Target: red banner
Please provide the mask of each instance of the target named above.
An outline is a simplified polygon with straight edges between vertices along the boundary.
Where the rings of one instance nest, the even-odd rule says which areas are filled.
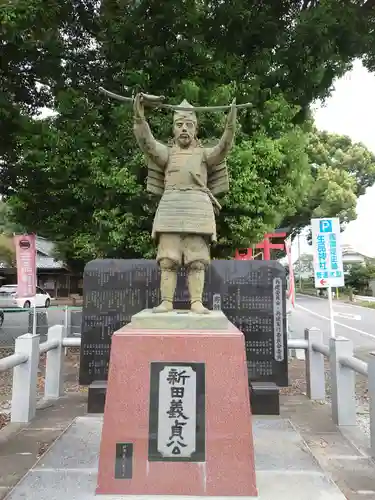
[[[34,234],[29,235],[18,235],[14,236],[14,241],[16,250],[17,272],[17,293],[18,297],[34,297],[36,293],[36,238]]]
[[[289,237],[285,239],[285,246],[286,254],[288,259],[289,271],[289,281],[288,298],[293,308],[295,307],[295,283],[293,265],[292,261],[291,248],[291,238]]]

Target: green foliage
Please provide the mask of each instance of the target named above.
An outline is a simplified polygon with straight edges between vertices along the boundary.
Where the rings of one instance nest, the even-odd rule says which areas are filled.
[[[345,285],[353,290],[357,294],[368,294],[370,281],[375,278],[375,261],[372,259],[367,259],[364,264],[357,263],[353,263],[350,267],[348,274],[345,277]]]
[[[23,154],[19,138],[26,133],[30,117],[40,114],[42,107],[47,106],[53,107],[56,94],[67,85],[75,84],[73,66],[87,60],[87,56],[92,53],[89,43],[92,38],[96,2],[76,0],[61,1],[51,0],[10,0],[1,2],[0,15],[0,30],[2,47],[0,73],[0,140],[1,186],[2,193],[14,193],[14,184],[17,174],[17,164]]]
[[[375,302],[363,301],[361,301],[357,302],[356,300],[356,305],[373,309],[375,309]]]
[[[306,138],[305,120],[312,99],[327,97],[334,78],[343,74],[350,66],[353,59],[365,55],[369,62],[375,34],[371,2],[324,0],[317,2],[277,2],[233,0],[222,2],[183,0],[172,2],[113,0],[83,0],[49,1],[47,9],[43,0],[16,1],[7,4],[1,13],[1,27],[7,60],[1,70],[2,94],[0,147],[2,192],[9,197],[14,217],[28,229],[58,242],[59,250],[71,262],[79,263],[98,256],[122,257],[151,256],[154,250],[149,235],[156,203],[144,190],[146,170],[132,135],[131,110],[98,94],[99,85],[121,93],[125,84],[130,87],[129,93],[142,89],[155,94],[164,94],[175,104],[185,97],[195,104],[227,104],[236,95],[238,102],[252,101],[254,107],[240,114],[240,130],[229,163],[232,189],[223,201],[224,209],[218,221],[220,240],[214,255],[232,255],[234,249],[259,240],[265,232],[290,221],[300,224],[314,213],[339,212],[353,218],[353,200],[372,179],[367,164],[360,170],[355,162],[339,168],[324,160],[314,172],[308,164],[308,151],[311,160],[312,138]],[[200,116],[200,136],[208,142],[222,133],[224,116],[209,114]],[[166,140],[170,132],[171,116],[156,110],[149,118],[157,137]],[[36,121],[28,119],[37,108],[47,104],[59,113],[57,117]]]
[[[13,239],[0,233],[0,262],[10,267],[16,267],[16,253],[13,241]]]
[[[364,194],[367,188],[373,185],[375,181],[375,156],[362,143],[353,143],[349,137],[318,131],[314,129],[308,133],[308,144],[307,151],[311,172],[310,184],[309,189],[305,191],[300,201],[297,212],[291,217],[286,217],[283,221],[282,225],[293,228],[294,235],[303,227],[310,224],[311,217],[340,217],[341,222],[348,222],[356,218],[356,207],[357,197]]]
[[[146,169],[144,160],[136,148],[132,132],[132,114],[127,106],[112,106],[106,116],[106,128],[99,127],[103,120],[103,109],[86,101],[75,99],[75,93],[71,92],[69,101],[65,93],[65,113],[51,119],[32,123],[32,131],[23,142],[23,150],[28,151],[19,167],[17,195],[10,200],[15,216],[39,234],[57,241],[61,251],[71,259],[78,258],[84,261],[94,257],[151,257],[155,252],[150,237],[151,225],[157,201],[145,192]],[[296,191],[303,189],[302,178],[308,170],[304,153],[305,141],[300,129],[290,123],[290,108],[285,102],[279,101],[280,128],[285,129],[275,141],[264,133],[270,118],[264,119],[260,130],[250,138],[242,132],[229,160],[229,167],[232,189],[223,201],[225,207],[218,220],[219,242],[214,255],[231,255],[235,247],[248,245],[249,240],[255,240],[279,223],[282,213],[293,213]],[[207,140],[223,131],[222,117],[215,116],[202,120],[201,135]],[[168,140],[172,116],[154,112],[149,118],[163,134],[160,139]],[[247,216],[237,216],[240,210],[246,212]],[[42,193],[48,191],[48,202]],[[279,124],[272,118],[274,129]],[[32,205],[33,211],[27,210]]]
[[[23,233],[26,229],[21,225],[14,221],[14,215],[10,206],[9,203],[5,203],[4,201],[0,200],[0,235],[4,235],[6,237],[11,236],[15,233]]]

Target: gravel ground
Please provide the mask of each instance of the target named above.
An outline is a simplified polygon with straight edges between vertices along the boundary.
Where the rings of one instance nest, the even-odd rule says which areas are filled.
[[[368,382],[366,377],[356,374],[356,390],[357,412],[357,424],[365,435],[369,438],[370,434],[369,408],[368,387]],[[286,394],[290,395],[297,394],[306,394],[305,365],[305,361],[294,359],[289,364],[289,376],[290,386],[286,388],[281,389],[281,394]],[[331,386],[329,364],[327,359],[325,365],[326,395],[326,404],[331,404]]]
[[[78,383],[79,367],[79,348],[69,348],[67,354],[65,361],[65,392],[87,392],[87,387],[80,387]],[[12,370],[8,370],[5,372],[0,373],[0,429],[6,425],[9,421],[11,404],[10,400],[12,391]],[[38,400],[42,400],[44,389],[44,382],[46,355],[44,354],[40,356],[40,360],[38,374],[38,386],[37,388]],[[11,349],[0,349],[0,359],[9,355],[13,352]]]
[[[356,382],[356,396],[358,408],[357,417],[357,423],[365,434],[369,437],[369,406],[367,386],[367,379],[361,375],[357,375]],[[87,392],[87,387],[80,387],[78,383],[79,365],[79,348],[69,348],[65,362],[65,392]],[[289,387],[281,389],[281,394],[286,394],[290,395],[306,393],[305,368],[305,361],[294,359],[289,364],[289,379],[290,383]],[[12,389],[12,369],[0,374],[0,429],[9,422],[10,400]],[[45,355],[40,356],[38,379],[38,399],[43,398],[45,366]],[[331,391],[329,366],[326,362],[326,381],[327,399],[326,403],[330,405],[330,399]],[[12,353],[11,349],[0,349],[0,359]]]

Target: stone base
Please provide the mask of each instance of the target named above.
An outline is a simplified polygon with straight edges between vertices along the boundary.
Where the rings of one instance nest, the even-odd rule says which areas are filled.
[[[279,389],[274,383],[268,382],[254,382],[250,384],[250,397],[252,413],[254,415],[280,415]]]
[[[180,321],[184,328],[180,330],[142,329],[134,327],[133,322],[113,335],[102,439],[100,449],[97,494],[116,495],[162,495],[256,497],[253,440],[244,339],[243,334],[227,321],[227,328],[217,332],[207,328],[211,317],[189,314],[194,317],[189,324],[183,314],[174,316],[172,323]],[[171,382],[171,369],[188,374],[188,379]],[[175,402],[182,401],[183,412],[173,411],[171,403],[173,397]],[[184,388],[184,395],[173,395],[171,387]],[[225,321],[224,315],[218,313],[212,316],[212,321]],[[180,428],[179,438],[175,434],[177,423]],[[147,324],[149,313],[145,313]],[[194,325],[194,329],[185,328]]]
[[[89,385],[88,390],[88,400],[87,413],[104,413],[105,402],[107,385],[107,381],[95,381]]]
[[[151,309],[146,309],[134,315],[131,320],[131,324],[134,328],[147,329],[159,329],[172,331],[175,330],[191,330],[224,331],[228,329],[230,323],[222,311],[212,311],[208,314],[200,315],[187,310],[174,310],[167,313],[154,313]]]

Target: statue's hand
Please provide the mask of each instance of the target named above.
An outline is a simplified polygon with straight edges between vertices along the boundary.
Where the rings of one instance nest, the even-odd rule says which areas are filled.
[[[235,97],[232,101],[229,113],[228,112],[227,121],[228,125],[234,126],[237,116],[236,98]]]
[[[135,95],[133,106],[134,112],[135,117],[144,119],[144,100],[142,92]]]

